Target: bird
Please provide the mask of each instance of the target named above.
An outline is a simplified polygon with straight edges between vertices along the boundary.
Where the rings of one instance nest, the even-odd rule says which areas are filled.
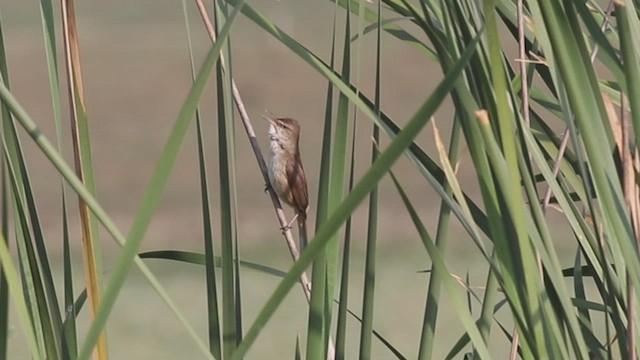
[[[268,132],[270,141],[270,158],[268,167],[269,183],[281,201],[294,209],[295,215],[291,222],[282,230],[287,230],[296,219],[298,221],[301,249],[305,248],[307,244],[306,224],[307,212],[309,205],[307,183],[301,158],[299,145],[300,131],[300,124],[295,119],[282,117],[268,116],[263,116],[270,124]]]

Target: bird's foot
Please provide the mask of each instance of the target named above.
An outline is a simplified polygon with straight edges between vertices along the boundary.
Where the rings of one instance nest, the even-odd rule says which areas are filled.
[[[287,224],[289,225],[286,225],[280,228],[280,229],[282,232],[282,234],[284,234],[288,231],[292,229],[291,224]]]

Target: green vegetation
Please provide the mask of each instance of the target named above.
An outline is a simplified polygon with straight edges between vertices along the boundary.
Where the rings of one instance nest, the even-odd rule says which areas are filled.
[[[116,347],[125,358],[152,358],[169,346],[189,349],[192,358],[239,359],[247,358],[364,359],[411,358],[636,359],[640,346],[638,307],[640,287],[640,162],[637,145],[640,131],[640,0],[612,1],[541,0],[379,1],[348,0],[272,5],[276,11],[305,6],[319,12],[304,28],[317,27],[332,35],[316,35],[317,44],[305,43],[306,31],[297,32],[279,24],[261,2],[234,0],[182,2],[182,8],[157,7],[162,14],[179,13],[186,28],[182,58],[191,82],[184,92],[170,83],[164,84],[181,103],[164,143],[153,156],[153,171],[126,223],[114,216],[111,200],[100,195],[102,158],[94,157],[96,116],[119,117],[115,107],[97,115],[91,109],[88,65],[83,64],[83,26],[72,1],[41,0],[39,11],[49,92],[46,124],[14,93],[11,81],[21,64],[12,64],[5,19],[0,5],[0,82],[2,134],[2,169],[0,261],[0,359],[10,358],[13,347],[24,347],[33,359],[107,359]],[[302,140],[317,145],[318,163],[305,161],[311,147],[301,143],[312,203],[309,246],[299,255],[291,231],[282,231],[295,262],[284,272],[266,262],[270,251],[264,251],[248,229],[256,223],[274,231],[288,223],[276,197],[270,192],[277,223],[270,212],[252,210],[267,178],[260,146],[259,113],[238,84],[244,70],[234,39],[247,33],[245,26],[260,30],[249,44],[262,50],[260,61],[268,62],[267,41],[313,74],[307,79],[296,75],[260,92],[284,93],[287,86],[302,91],[321,78],[323,96],[313,98],[324,107],[323,121],[301,121]],[[189,147],[193,182],[182,186],[199,190],[193,198],[183,195],[178,200],[197,210],[200,228],[190,230],[195,252],[175,240],[160,247],[145,248],[153,221],[175,223],[173,211],[158,212],[172,178],[185,176],[180,169],[183,149]],[[168,340],[146,339],[147,354],[137,355],[125,350],[139,337],[111,337],[106,324],[112,323],[127,285],[154,289],[119,306],[130,311],[127,321],[145,328],[143,313],[135,311],[156,302],[174,318]],[[428,90],[412,88],[408,93],[419,100],[401,116],[387,109],[402,98],[402,83],[390,88],[384,74],[410,67],[413,77],[426,77]],[[269,330],[268,342],[291,345],[268,355],[257,350],[277,310],[299,321],[280,333]],[[38,166],[55,168],[56,207],[40,208]],[[172,266],[188,267],[200,276],[186,294],[168,290]],[[417,327],[398,336],[377,329],[388,314],[417,319]],[[411,283],[406,278],[384,281],[385,269],[404,262],[414,265]],[[146,143],[155,136],[153,120],[134,119],[145,127],[136,144]],[[53,244],[46,226],[52,218],[60,220],[62,244]],[[149,160],[142,145],[123,152]],[[272,76],[267,69],[252,72],[253,82]],[[392,262],[396,245],[411,253]],[[135,104],[149,101],[142,93],[128,95]],[[132,188],[123,187],[118,201],[130,200]],[[248,200],[242,196],[248,186],[259,190]],[[131,133],[138,124],[131,121],[119,131]],[[264,299],[254,295],[272,280]],[[99,72],[118,73],[105,62]],[[122,144],[110,144],[109,152],[122,151]],[[160,60],[143,65],[154,72]],[[419,54],[410,62],[399,53]],[[135,178],[138,169],[130,168],[125,174]],[[284,305],[293,294],[297,305]],[[397,205],[389,211],[390,193]],[[426,199],[426,188],[437,194]],[[123,80],[117,91],[127,91]]]

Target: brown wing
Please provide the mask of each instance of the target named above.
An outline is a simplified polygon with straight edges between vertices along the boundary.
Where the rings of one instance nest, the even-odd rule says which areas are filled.
[[[287,174],[287,179],[290,187],[294,205],[299,216],[302,220],[306,219],[306,212],[308,205],[308,195],[306,179],[299,155],[297,161],[289,162],[286,170]]]

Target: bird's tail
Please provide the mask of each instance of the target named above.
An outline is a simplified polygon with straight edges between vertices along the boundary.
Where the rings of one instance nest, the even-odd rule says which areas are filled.
[[[299,216],[297,220],[299,229],[300,253],[301,252],[306,248],[308,241],[306,223],[306,217],[300,216]]]

